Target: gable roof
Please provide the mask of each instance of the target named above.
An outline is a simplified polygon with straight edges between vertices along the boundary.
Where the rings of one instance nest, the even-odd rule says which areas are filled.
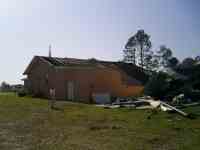
[[[53,65],[58,67],[63,66],[63,67],[71,65],[73,66],[78,65],[84,66],[85,65],[94,66],[105,65],[103,66],[110,65],[114,62],[105,61],[101,61],[93,58],[91,59],[85,59],[69,58],[62,58],[54,57],[50,57],[38,56]]]
[[[119,62],[115,62],[116,65],[123,71],[128,75],[136,79],[142,83],[143,84],[145,84],[148,80],[149,77],[147,73],[144,72],[144,68],[143,70],[142,68],[130,63]]]
[[[50,57],[40,56],[35,56],[30,64],[27,68],[24,74],[27,74],[27,70],[30,70],[31,68],[30,66],[34,60],[34,58],[36,58],[44,61],[51,65],[56,67],[79,66],[83,67],[88,66],[99,68],[113,68],[118,69],[127,74],[128,76],[127,81],[126,81],[129,85],[134,84],[140,85],[146,83],[146,82],[148,79],[148,75],[139,67],[130,63],[119,62],[107,61],[98,60],[93,58],[91,59],[85,59],[67,58]]]

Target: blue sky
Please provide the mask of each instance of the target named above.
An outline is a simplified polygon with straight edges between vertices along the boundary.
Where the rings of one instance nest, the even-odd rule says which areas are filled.
[[[23,78],[22,74],[25,69],[34,55],[48,55],[48,45],[52,44],[52,56],[63,57],[90,58],[94,57],[98,59],[109,60],[118,60],[122,59],[122,51],[127,39],[139,29],[144,29],[147,33],[151,35],[151,39],[153,44],[153,50],[157,50],[160,45],[164,44],[172,49],[175,56],[181,59],[188,56],[200,55],[200,6],[200,0],[1,0],[0,5],[0,30],[1,50],[0,65],[1,71],[0,78],[0,82],[5,81],[12,83],[19,83],[21,78]]]

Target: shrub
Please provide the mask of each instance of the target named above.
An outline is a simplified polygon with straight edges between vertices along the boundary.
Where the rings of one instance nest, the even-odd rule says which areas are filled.
[[[25,90],[21,90],[17,92],[17,94],[19,97],[23,97],[27,95],[27,92]]]
[[[168,91],[170,86],[169,81],[170,78],[169,77],[167,74],[160,72],[159,73],[155,73],[149,80],[145,86],[144,90],[144,94],[147,95],[148,95],[157,99],[163,99],[166,95],[166,94]]]

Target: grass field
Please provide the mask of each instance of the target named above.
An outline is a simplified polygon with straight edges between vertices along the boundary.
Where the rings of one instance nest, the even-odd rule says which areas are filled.
[[[137,110],[121,108],[119,109],[110,109],[98,108],[92,105],[57,102],[57,104],[60,110],[52,110],[48,109],[48,104],[47,100],[35,99],[26,97],[21,99],[13,94],[0,94],[0,150],[80,150],[158,150],[200,150],[200,118],[191,120],[180,116],[176,114],[171,114],[160,112],[152,116],[151,119],[148,119],[150,112],[149,110]],[[186,109],[184,111],[200,114],[200,107],[194,107]]]

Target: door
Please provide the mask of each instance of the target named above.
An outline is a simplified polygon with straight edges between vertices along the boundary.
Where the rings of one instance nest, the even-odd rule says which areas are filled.
[[[73,81],[68,81],[67,84],[67,96],[68,100],[74,100],[75,96],[75,85]]]

